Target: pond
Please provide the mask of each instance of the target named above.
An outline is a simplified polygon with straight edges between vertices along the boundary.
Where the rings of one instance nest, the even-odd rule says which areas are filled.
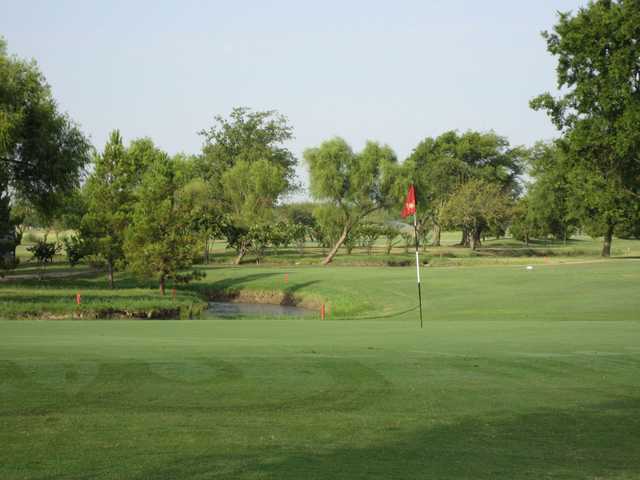
[[[218,318],[222,317],[227,318],[254,317],[307,317],[318,312],[300,307],[286,305],[270,304],[241,303],[221,302],[209,302],[209,307],[203,313],[201,318]]]

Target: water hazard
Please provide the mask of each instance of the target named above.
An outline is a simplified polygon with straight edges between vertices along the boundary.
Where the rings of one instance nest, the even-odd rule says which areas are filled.
[[[315,313],[314,311],[300,307],[284,305],[243,303],[219,302],[209,302],[209,308],[203,313],[202,318],[228,318],[283,317],[307,317]]]

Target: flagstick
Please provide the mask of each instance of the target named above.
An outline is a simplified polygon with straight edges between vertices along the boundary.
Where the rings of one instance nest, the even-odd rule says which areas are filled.
[[[414,224],[415,244],[416,264],[417,280],[419,303],[420,325],[422,329],[423,327],[422,303],[421,296],[421,285],[420,276],[419,253],[419,246],[417,224],[417,209],[414,213]]]

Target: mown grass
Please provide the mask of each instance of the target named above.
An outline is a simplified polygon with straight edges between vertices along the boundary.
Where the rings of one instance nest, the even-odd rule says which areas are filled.
[[[292,298],[326,303],[329,316],[282,320],[256,319],[177,321],[32,321],[0,321],[0,479],[309,479],[463,479],[640,479],[640,261],[628,257],[587,263],[562,264],[556,258],[527,270],[520,264],[440,268],[426,267],[422,269],[425,325],[419,329],[414,268],[286,266],[208,266],[205,279],[178,290],[177,301],[194,304],[214,291],[278,292]],[[116,291],[108,290],[103,273],[76,278],[0,282],[0,318],[9,303],[42,311],[61,305],[74,309],[75,292],[82,292],[83,304],[128,306],[138,302],[173,302],[171,295],[161,298],[155,285],[119,274]]]
[[[580,297],[566,295],[563,306],[566,321],[544,318],[491,321],[483,318],[428,322],[421,331],[412,316],[404,321],[251,321],[0,322],[0,478],[7,479],[293,479],[461,479],[585,479],[631,479],[640,477],[640,323],[636,311],[621,312],[616,300],[599,297],[612,308],[606,321],[584,321]],[[466,282],[463,268],[457,282],[479,301],[472,279]],[[486,269],[484,280],[506,281],[499,270]],[[630,272],[622,268],[615,282],[621,286]]]
[[[326,304],[328,316],[324,322],[317,315],[300,319],[57,321],[0,320],[0,479],[323,479],[522,479],[640,479],[640,261],[629,257],[601,261],[589,255],[505,257],[499,250],[520,248],[504,240],[493,244],[497,256],[452,257],[422,268],[425,326],[419,329],[414,268],[288,265],[201,266],[207,277],[162,298],[155,285],[120,273],[116,290],[108,290],[104,273],[84,271],[82,277],[0,281],[0,318],[34,316],[90,318],[133,310],[145,318],[149,312],[201,308],[212,293],[240,291],[312,305]],[[633,257],[638,245],[630,241],[626,255]],[[459,261],[464,267],[446,268],[444,261]],[[544,243],[537,250],[565,248]],[[82,294],[81,308],[74,305],[77,291]],[[566,248],[585,249],[584,242]],[[358,251],[353,258],[368,256]]]
[[[640,317],[640,296],[637,291],[640,280],[640,261],[621,259],[590,263],[536,265],[532,271],[518,265],[451,268],[424,267],[421,274],[425,318],[436,321],[483,320],[601,320],[631,319]],[[300,299],[308,298],[315,304],[326,303],[329,319],[364,319],[387,318],[393,322],[417,318],[415,272],[412,268],[354,267],[292,267],[284,268],[244,267],[211,267],[206,270],[206,277],[190,287],[197,291],[285,291]]]
[[[108,289],[104,274],[98,272],[79,277],[23,280],[0,282],[0,318],[38,317],[80,317],[89,318],[132,315],[138,317],[154,316],[166,317],[169,310],[179,308],[179,317],[196,316],[206,305],[206,298],[219,297],[221,293],[253,292],[258,301],[292,303],[317,310],[325,303],[328,319],[362,319],[385,318],[403,320],[415,314],[416,287],[413,268],[335,266],[329,268],[317,266],[244,266],[236,267],[211,265],[198,267],[206,273],[205,278],[188,286],[177,286],[176,298],[172,298],[170,285],[165,296],[160,295],[154,282],[142,282],[126,274],[116,276],[116,290]],[[582,313],[578,318],[590,320],[606,320],[613,307],[614,318],[640,309],[637,292],[638,279],[637,262],[632,258],[569,264],[549,262],[535,265],[534,270],[528,270],[522,265],[516,264],[453,268],[422,267],[424,317],[438,320],[485,319],[567,319]],[[567,296],[581,299],[568,312],[564,308]],[[75,305],[75,296],[78,291],[82,296],[81,307]]]

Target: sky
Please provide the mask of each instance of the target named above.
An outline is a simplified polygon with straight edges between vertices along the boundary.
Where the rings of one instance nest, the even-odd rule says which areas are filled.
[[[7,40],[10,53],[37,60],[62,110],[68,112],[98,149],[102,149],[110,131],[118,128],[126,140],[147,136],[168,153],[199,153],[203,141],[197,132],[214,124],[214,115],[227,115],[233,107],[244,106],[259,110],[274,109],[287,116],[296,136],[288,145],[300,161],[299,176],[303,185],[308,181],[301,157],[304,150],[334,136],[342,136],[357,150],[369,139],[390,145],[402,161],[422,139],[451,130],[492,130],[507,137],[512,145],[529,145],[558,136],[546,115],[528,108],[529,99],[545,91],[556,91],[555,64],[539,32],[553,28],[558,11],[577,10],[586,0],[468,0],[322,1],[282,0],[192,1],[0,0],[0,34]]]

